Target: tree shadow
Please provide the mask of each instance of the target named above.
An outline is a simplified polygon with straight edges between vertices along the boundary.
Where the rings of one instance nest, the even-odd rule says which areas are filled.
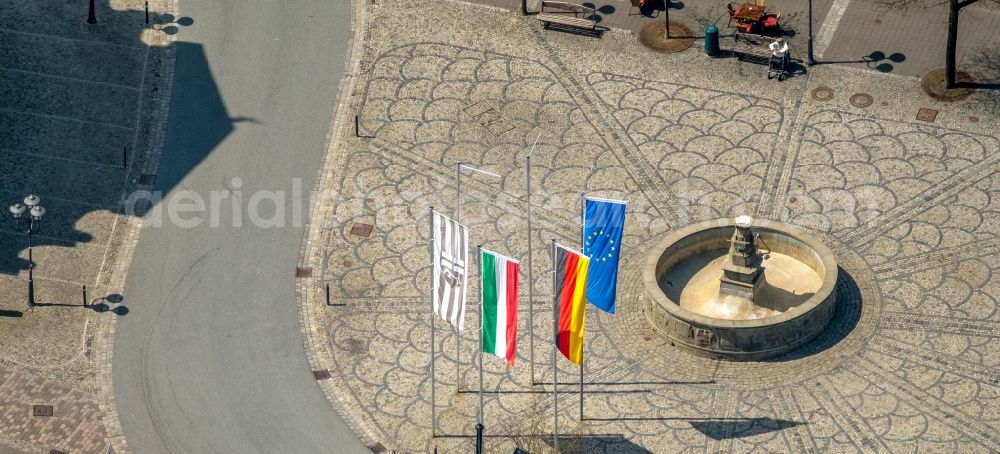
[[[640,15],[651,18],[656,18],[661,16],[659,15],[665,11],[665,5],[663,0],[646,0],[639,8]],[[666,6],[671,10],[681,10],[685,8],[685,3],[681,1],[669,1]]]
[[[963,88],[968,88],[994,90],[1000,89],[1000,48],[995,47],[974,52],[968,59],[971,64],[970,72],[974,73],[977,82],[959,82],[958,85]]]

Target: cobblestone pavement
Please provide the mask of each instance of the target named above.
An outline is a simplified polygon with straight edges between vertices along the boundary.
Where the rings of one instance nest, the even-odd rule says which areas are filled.
[[[1000,208],[1000,144],[994,98],[980,92],[964,103],[938,104],[920,97],[915,79],[838,67],[819,67],[781,83],[765,80],[762,67],[709,59],[697,49],[667,56],[649,54],[629,33],[609,32],[601,40],[542,29],[528,17],[459,2],[430,1],[417,5],[387,0],[370,7],[363,23],[364,45],[346,102],[333,138],[322,181],[335,195],[319,206],[303,254],[315,277],[302,278],[303,327],[313,368],[331,373],[319,384],[367,443],[408,452],[471,452],[477,408],[478,371],[474,367],[477,331],[465,330],[457,370],[454,331],[438,321],[437,437],[431,437],[427,223],[428,206],[454,213],[456,161],[502,175],[500,182],[471,175],[463,177],[461,221],[470,227],[472,243],[527,260],[525,154],[538,133],[542,136],[532,161],[535,289],[533,328],[522,308],[516,368],[486,357],[484,387],[488,453],[522,446],[533,452],[551,452],[552,416],[548,238],[574,244],[579,233],[578,191],[629,200],[617,315],[590,313],[587,326],[584,420],[578,420],[578,368],[559,360],[561,447],[594,452],[995,452],[1000,450],[1000,347],[1000,284],[997,264]],[[813,231],[834,250],[841,266],[835,319],[818,339],[774,361],[733,363],[692,356],[675,348],[648,327],[642,311],[640,267],[648,244],[673,227],[740,214],[789,222]],[[529,335],[535,334],[535,385],[529,369]],[[369,237],[350,233],[355,222],[375,225]],[[349,116],[357,113],[362,138],[355,137]]]
[[[161,28],[175,18],[161,14],[171,2],[164,0],[150,1],[152,27],[144,24],[144,1],[117,0],[97,2],[97,25],[86,24],[87,2],[31,2],[0,0],[0,163],[4,177],[0,181],[0,195],[5,213],[0,221],[0,397],[0,446],[7,445],[25,452],[100,452],[118,432],[110,396],[101,390],[111,388],[102,370],[110,367],[109,346],[115,317],[127,314],[127,303],[106,296],[119,293],[135,233],[134,221],[122,209],[125,195],[140,187],[139,176],[155,169],[158,134],[165,112],[164,93],[169,92],[171,50],[165,46],[174,30]],[[43,306],[31,311],[26,310],[27,242],[5,209],[29,193],[39,194],[48,212],[33,240],[36,298]],[[52,416],[33,415],[34,405],[52,405]],[[82,308],[84,284],[92,310]]]

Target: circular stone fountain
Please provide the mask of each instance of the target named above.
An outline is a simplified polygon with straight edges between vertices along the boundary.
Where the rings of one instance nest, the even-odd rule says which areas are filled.
[[[807,342],[824,329],[834,313],[837,264],[832,252],[816,238],[799,228],[783,223],[741,216],[735,220],[719,220],[703,222],[669,233],[653,247],[644,265],[643,276],[646,296],[644,314],[654,329],[666,335],[672,343],[697,354],[733,360],[759,360],[789,351]]]

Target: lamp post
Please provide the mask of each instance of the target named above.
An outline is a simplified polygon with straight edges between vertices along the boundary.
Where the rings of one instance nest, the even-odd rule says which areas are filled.
[[[9,210],[16,222],[18,231],[21,229],[21,219],[26,212],[28,215],[28,226],[24,231],[27,235],[29,260],[28,269],[29,273],[28,280],[28,299],[27,306],[30,310],[37,306],[34,295],[33,274],[32,236],[46,211],[44,207],[40,206],[40,198],[30,193],[23,201],[23,204],[18,202],[10,206]]]
[[[813,48],[813,0],[808,0],[808,28],[807,51],[807,64],[811,66],[816,64],[816,60],[814,59]]]
[[[90,24],[96,24],[97,22],[95,11],[95,0],[89,0],[89,5],[87,23]]]

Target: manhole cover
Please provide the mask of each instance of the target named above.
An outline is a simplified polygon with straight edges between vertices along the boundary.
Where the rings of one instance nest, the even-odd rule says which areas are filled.
[[[349,260],[344,260],[342,263],[343,266],[347,268],[353,266],[353,262]]]
[[[849,99],[850,104],[856,107],[861,108],[865,108],[873,104],[874,100],[872,96],[866,93],[859,93],[852,95]]]
[[[325,369],[324,369],[322,370],[313,371],[314,376],[316,380],[326,380],[332,377],[329,371]]]
[[[915,119],[927,122],[935,122],[938,111],[934,109],[924,108],[920,108]]]
[[[821,101],[828,101],[834,98],[834,93],[832,89],[828,87],[824,86],[820,86],[815,88],[811,92],[811,97],[816,100]]]
[[[362,223],[355,223],[352,227],[350,233],[354,235],[365,237],[370,236],[374,226],[370,224]]]
[[[296,267],[295,278],[307,278],[312,277],[312,267]]]
[[[52,405],[34,405],[32,409],[32,415],[37,416],[48,417],[53,416],[54,410]]]
[[[790,196],[788,200],[790,204],[791,203],[795,203],[797,201],[797,197],[795,196]]]

